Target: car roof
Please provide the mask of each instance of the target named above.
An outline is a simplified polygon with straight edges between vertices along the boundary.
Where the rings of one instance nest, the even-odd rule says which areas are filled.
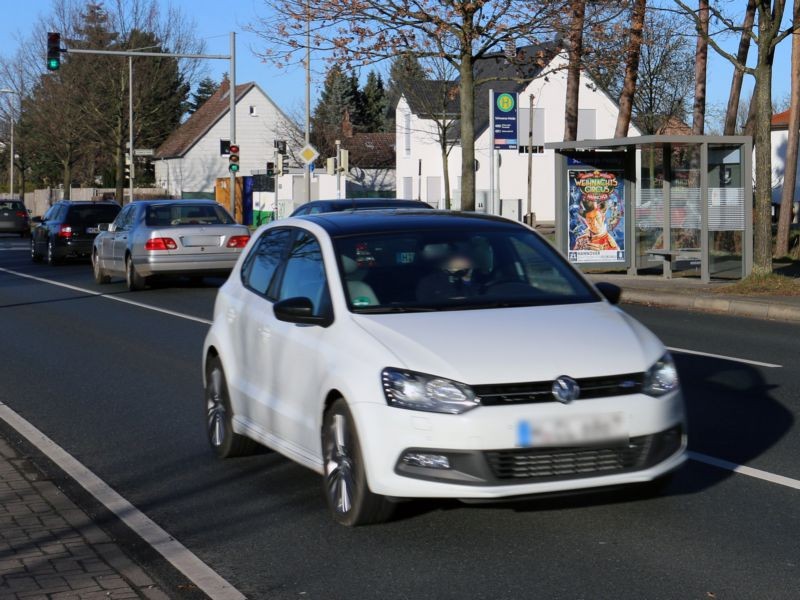
[[[416,210],[408,209],[385,209],[383,210],[357,211],[346,211],[305,215],[293,218],[312,222],[325,229],[332,237],[381,232],[430,230],[446,228],[450,229],[473,230],[477,228],[484,230],[517,230],[525,226],[501,217],[469,212],[461,212],[427,209]]]
[[[219,205],[219,203],[214,200],[206,199],[156,199],[154,200],[139,200],[135,201],[136,205],[146,206],[178,204],[195,205]]]
[[[431,206],[426,203],[418,200],[413,200],[389,198],[349,198],[345,199],[325,199],[313,200],[298,207],[298,209],[304,206],[324,204],[332,206],[345,208],[354,204],[371,204],[388,206],[393,205],[408,205],[422,207]]]
[[[59,203],[68,205],[72,206],[73,205],[89,206],[94,205],[107,205],[120,206],[116,201],[112,200],[83,201],[77,200],[60,200]]]

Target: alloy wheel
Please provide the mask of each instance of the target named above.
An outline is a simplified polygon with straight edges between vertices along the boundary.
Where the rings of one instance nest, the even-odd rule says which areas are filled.
[[[352,509],[353,501],[357,494],[352,447],[352,438],[349,431],[346,417],[341,414],[334,414],[331,420],[325,459],[326,487],[332,503],[337,513],[346,514]]]

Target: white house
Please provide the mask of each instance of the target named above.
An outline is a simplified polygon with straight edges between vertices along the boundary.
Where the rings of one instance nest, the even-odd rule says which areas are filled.
[[[178,197],[200,193],[214,193],[215,179],[228,176],[228,148],[230,141],[229,110],[229,83],[225,79],[215,94],[171,134],[157,150],[155,156],[155,176],[157,184],[167,190],[171,196]],[[263,172],[268,161],[274,160],[274,141],[298,139],[300,134],[294,133],[292,122],[255,82],[236,85],[236,141],[240,148],[240,175],[249,175],[256,171]]]
[[[556,54],[543,66],[534,66],[534,62],[521,57],[538,52],[534,47],[518,49],[518,64],[511,63],[502,53],[487,56],[476,63],[476,81],[492,79],[477,86],[475,104],[476,210],[487,209],[490,186],[490,122],[489,91],[519,93],[519,149],[499,151],[501,164],[496,170],[495,188],[504,207],[517,206],[515,200],[522,199],[523,213],[527,195],[528,157],[526,151],[528,143],[528,127],[532,94],[533,100],[532,208],[538,222],[553,222],[555,218],[554,193],[555,151],[543,149],[545,143],[563,140],[567,73],[565,56]],[[430,97],[429,91],[421,95],[411,92],[401,96],[396,109],[397,196],[403,198],[421,199],[437,206],[442,205],[444,196],[443,162],[436,123],[446,120],[440,117],[433,119],[428,115],[423,98]],[[613,138],[618,112],[618,105],[583,72],[580,82],[578,140]],[[459,208],[461,171],[461,149],[456,139],[448,160],[452,202],[452,208]],[[452,94],[453,98],[441,115],[451,114],[457,119],[458,97]],[[639,131],[632,124],[629,135],[638,137]],[[459,124],[455,121],[452,135],[459,136]],[[529,83],[518,83],[511,79],[524,79]]]
[[[778,205],[781,201],[786,165],[786,158],[788,143],[789,110],[773,115],[771,122],[771,152],[772,176],[772,202]],[[794,194],[794,199],[796,215],[800,211],[797,205],[800,200],[800,179],[796,179]],[[800,163],[795,168],[800,167]],[[797,221],[797,215],[794,220]]]

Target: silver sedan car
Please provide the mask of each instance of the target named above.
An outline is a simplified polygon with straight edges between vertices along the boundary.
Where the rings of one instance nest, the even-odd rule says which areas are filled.
[[[96,283],[107,283],[113,275],[124,276],[129,290],[143,289],[151,278],[160,275],[185,276],[200,278],[204,276],[228,275],[250,238],[250,230],[245,226],[237,224],[227,211],[216,202],[208,200],[160,200],[133,202],[124,207],[113,223],[99,225],[100,233],[93,242],[92,263]]]

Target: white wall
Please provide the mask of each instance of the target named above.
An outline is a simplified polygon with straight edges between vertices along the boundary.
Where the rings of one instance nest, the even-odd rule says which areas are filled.
[[[179,197],[184,192],[213,192],[216,178],[228,176],[228,157],[220,155],[220,140],[230,140],[229,116],[227,112],[182,158],[155,160],[155,175],[157,184],[167,189],[170,195]],[[250,175],[252,171],[265,170],[267,161],[273,159],[274,150],[273,143],[275,139],[286,137],[280,133],[287,128],[285,117],[259,87],[255,86],[243,97],[238,100],[236,106],[236,120],[237,142],[240,147],[240,175]],[[255,107],[255,115],[250,114],[250,106]]]
[[[403,179],[409,177],[413,179],[413,198],[428,201],[429,177],[440,177],[443,185],[441,152],[435,134],[434,123],[411,114],[408,103],[402,97],[397,108],[397,197],[404,196]],[[566,92],[566,60],[559,56],[550,64],[548,77],[534,80],[519,96],[519,112],[529,111],[529,95],[534,93],[534,109],[544,109],[544,143],[563,140]],[[539,222],[553,222],[555,218],[555,155],[553,150],[546,150],[541,154],[533,154],[533,210]],[[580,85],[579,110],[595,110],[595,139],[613,138],[618,109],[615,103],[602,91],[596,88],[588,77],[582,74]],[[527,155],[511,150],[499,152],[503,165],[498,169],[500,199],[527,199]],[[487,129],[476,141],[475,154],[480,166],[476,174],[476,206],[482,198],[488,196],[490,175],[490,133]],[[450,184],[454,201],[453,208],[459,208],[459,181],[461,173],[461,148],[456,147],[451,150],[449,161]],[[411,133],[411,152],[406,152],[407,124]],[[527,144],[527,132],[520,131],[521,143]],[[630,136],[640,135],[635,128],[631,127]],[[480,102],[489,102],[487,97],[475,99]],[[410,114],[410,121],[406,121],[406,114]],[[443,188],[439,196],[444,197]]]
[[[780,203],[781,199],[786,168],[786,156],[788,140],[788,130],[771,131],[771,152],[772,174],[772,199],[774,203]],[[794,197],[796,202],[800,197],[800,179],[797,179],[795,185]],[[797,165],[800,166],[800,160]]]

